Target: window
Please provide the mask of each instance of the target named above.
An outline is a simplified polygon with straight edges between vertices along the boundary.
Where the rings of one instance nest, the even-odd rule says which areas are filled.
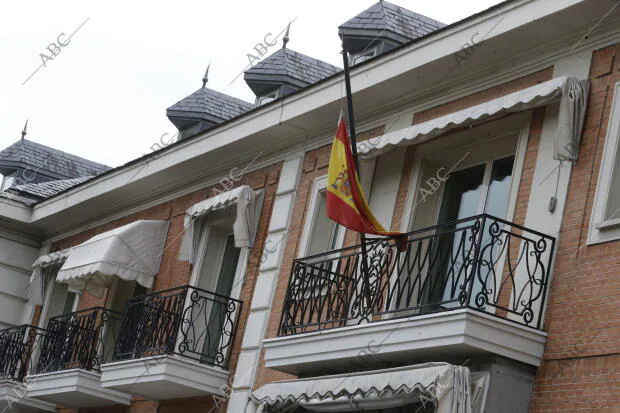
[[[1,184],[0,191],[3,191],[9,188],[10,188],[14,181],[14,177],[12,176],[4,176],[0,175],[0,180]]]
[[[605,144],[603,157],[600,170],[592,214],[588,244],[620,239],[620,81],[616,85]]]
[[[304,226],[303,236],[300,251],[301,256],[309,256],[319,254],[340,248],[343,242],[344,230],[337,224],[327,217],[327,192],[326,187],[327,181],[327,177],[322,177],[315,181]]]
[[[485,213],[511,222],[514,213],[529,130],[529,113],[519,115],[488,123],[453,135],[451,139],[430,141],[417,146],[408,204],[410,209],[409,230],[418,230],[419,241],[410,247],[436,258],[424,262],[420,270],[404,272],[395,287],[402,289],[400,302],[394,303],[404,310],[424,305],[419,311],[435,311],[460,305],[458,299],[471,271],[472,240],[467,232],[473,221],[468,219]],[[473,296],[482,291],[483,283],[477,281],[470,289]],[[482,253],[487,261],[492,253],[499,257],[498,250],[485,249]],[[501,261],[493,268],[503,268]],[[492,283],[494,279],[489,277],[487,282]],[[422,287],[410,288],[414,284]],[[442,224],[440,231],[436,226]],[[401,315],[411,314],[404,311]],[[485,238],[483,245],[488,243]]]
[[[337,241],[337,224],[327,217],[327,207],[326,203],[327,199],[327,189],[323,189],[318,192],[316,201],[312,227],[306,253],[308,255],[313,255],[335,249]]]
[[[618,150],[616,150],[616,158],[613,166],[613,170],[611,178],[611,183],[608,200],[605,212],[605,220],[609,220],[620,219],[620,160],[618,156]]]
[[[273,101],[278,98],[279,94],[279,90],[276,90],[266,95],[258,97],[257,100],[257,106],[262,106],[260,105],[266,104]]]
[[[46,316],[46,321],[54,317],[73,312],[74,305],[76,300],[76,293],[68,290],[68,285],[54,282],[52,285],[52,290],[48,305]]]
[[[353,54],[350,57],[350,63],[352,66],[363,62],[377,55],[378,53],[379,46],[377,44],[377,46],[364,50],[361,52]]]

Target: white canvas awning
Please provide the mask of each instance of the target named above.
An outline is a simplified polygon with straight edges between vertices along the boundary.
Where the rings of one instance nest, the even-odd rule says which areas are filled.
[[[252,248],[255,238],[260,209],[255,191],[248,186],[244,185],[200,202],[188,209],[185,215],[184,224],[185,232],[183,238],[179,256],[179,260],[194,262],[199,247],[201,226],[198,222],[212,212],[225,209],[236,204],[236,216],[233,229],[235,244],[236,248]]]
[[[68,257],[57,275],[57,282],[66,283],[73,289],[78,290],[86,289],[96,296],[101,296],[104,290],[112,285],[114,275],[129,281],[135,281],[147,288],[151,288],[158,271],[167,235],[168,221],[141,220],[98,235],[79,245],[69,249]]]
[[[468,368],[444,363],[429,363],[420,365],[358,373],[327,376],[305,379],[270,383],[261,387],[253,393],[252,398],[259,406],[259,412],[265,411],[282,413],[295,410],[298,406],[316,412],[341,412],[392,408],[414,403],[435,405],[438,413],[472,413],[472,400],[470,384],[470,373]]]
[[[421,143],[439,136],[455,128],[483,120],[506,113],[513,113],[546,105],[561,99],[560,112],[560,120],[564,126],[559,126],[557,132],[554,158],[575,160],[585,113],[586,98],[589,90],[587,81],[580,82],[576,79],[562,76],[540,84],[437,118],[386,134],[373,140],[372,146],[365,142],[359,142],[358,147],[359,156],[370,157],[378,156],[396,147]]]
[[[63,250],[54,252],[44,255],[40,256],[33,264],[33,268],[45,268],[59,264],[64,263],[69,255],[69,249],[65,249]]]
[[[44,300],[44,290],[45,278],[44,271],[49,268],[64,263],[68,257],[69,249],[58,251],[40,256],[33,264],[33,270],[29,282],[28,299],[31,304],[36,305],[42,305]]]

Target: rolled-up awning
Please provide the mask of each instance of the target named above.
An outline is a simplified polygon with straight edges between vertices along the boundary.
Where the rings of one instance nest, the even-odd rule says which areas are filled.
[[[374,138],[371,145],[367,142],[358,142],[358,151],[361,156],[372,157],[380,155],[396,147],[421,143],[444,134],[452,129],[506,113],[513,113],[546,105],[561,99],[560,112],[561,123],[556,134],[554,159],[575,160],[585,115],[586,100],[589,89],[588,82],[562,76],[540,84],[443,116]]]
[[[258,205],[257,194],[249,186],[244,185],[197,203],[187,210],[184,220],[185,231],[180,249],[179,260],[194,262],[199,247],[201,226],[197,222],[212,212],[225,209],[236,204],[236,218],[232,228],[236,248],[252,248],[256,233],[256,226],[260,212]]]
[[[78,290],[86,289],[96,296],[101,296],[104,290],[112,285],[114,275],[129,281],[135,281],[147,288],[151,288],[158,271],[167,235],[169,221],[140,220],[96,236],[81,244],[69,249],[68,256],[57,276],[57,282],[66,283],[72,288]]]
[[[266,384],[253,393],[252,398],[259,406],[259,412],[276,412],[281,413],[293,411],[299,407],[316,412],[356,412],[361,410],[393,408],[415,403],[435,405],[437,413],[472,413],[472,398],[470,382],[470,373],[468,368],[444,363],[428,363],[420,365],[350,374],[336,375],[289,381],[283,381]]]

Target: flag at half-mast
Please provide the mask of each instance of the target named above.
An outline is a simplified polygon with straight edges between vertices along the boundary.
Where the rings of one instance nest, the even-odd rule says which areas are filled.
[[[356,163],[351,150],[351,143],[341,114],[336,135],[332,147],[328,172],[327,197],[327,214],[330,219],[347,228],[362,233],[396,237],[402,235],[400,232],[386,231],[375,217],[370,209],[360,184]]]

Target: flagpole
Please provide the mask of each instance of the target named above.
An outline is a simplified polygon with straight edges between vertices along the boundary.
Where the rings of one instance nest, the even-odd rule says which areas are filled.
[[[355,127],[355,123],[351,87],[348,54],[343,41],[342,49],[345,84],[347,100],[350,136],[352,154],[355,162],[358,178],[361,183],[361,178],[359,165]],[[365,280],[365,294],[369,304],[371,301],[369,274],[367,264],[366,237],[365,233],[360,233],[360,237],[362,257],[362,266],[363,276]]]

